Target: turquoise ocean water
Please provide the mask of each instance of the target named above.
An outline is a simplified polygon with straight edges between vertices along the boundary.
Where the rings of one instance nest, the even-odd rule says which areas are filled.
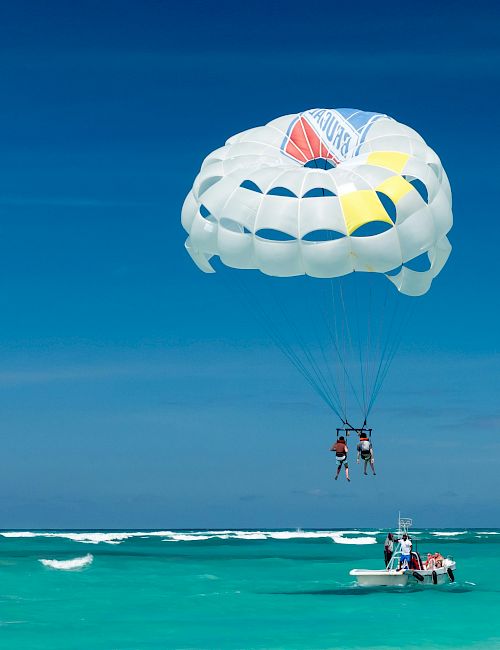
[[[478,530],[419,530],[412,534],[422,552],[439,550],[443,555],[452,555],[457,562],[456,583],[437,587],[411,587],[396,589],[369,589],[356,587],[348,573],[352,567],[382,568],[384,531],[365,530],[339,531],[182,531],[0,532],[0,647],[7,649],[104,649],[167,648],[190,649],[293,649],[500,648],[500,529]]]

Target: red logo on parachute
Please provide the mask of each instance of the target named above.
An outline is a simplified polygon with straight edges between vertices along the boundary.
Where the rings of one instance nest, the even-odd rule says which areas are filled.
[[[317,159],[330,160],[334,165],[338,165],[340,161],[337,157],[330,152],[327,146],[313,128],[304,116],[300,116],[295,123],[290,132],[287,136],[282,146],[284,152],[297,161],[304,165],[310,161]]]

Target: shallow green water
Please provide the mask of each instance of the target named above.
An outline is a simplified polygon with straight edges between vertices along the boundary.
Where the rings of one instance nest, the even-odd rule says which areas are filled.
[[[415,587],[380,590],[355,587],[348,573],[352,567],[382,568],[384,532],[354,531],[346,533],[331,532],[308,538],[308,532],[187,532],[139,533],[131,537],[95,532],[87,535],[87,542],[63,537],[0,537],[0,647],[8,649],[131,648],[237,649],[452,648],[500,648],[500,531],[491,528],[488,535],[475,531],[442,537],[425,530],[416,535],[421,551],[440,550],[444,555],[451,554],[457,562],[456,583],[438,587]],[[84,568],[70,570],[41,565],[40,559],[70,560],[92,554]]]

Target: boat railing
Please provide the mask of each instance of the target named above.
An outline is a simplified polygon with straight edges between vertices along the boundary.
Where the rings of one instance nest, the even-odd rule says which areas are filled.
[[[395,550],[392,555],[390,560],[386,568],[389,570],[395,570],[399,568],[400,559],[401,553],[401,545],[398,543]]]

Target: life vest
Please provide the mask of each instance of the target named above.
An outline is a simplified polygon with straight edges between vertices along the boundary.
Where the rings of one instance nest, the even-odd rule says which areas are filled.
[[[336,456],[339,460],[346,457],[346,443],[341,441],[337,441],[335,445]],[[338,448],[341,447],[341,449]]]
[[[371,457],[371,444],[368,438],[360,438],[360,451],[361,457],[365,460]]]

